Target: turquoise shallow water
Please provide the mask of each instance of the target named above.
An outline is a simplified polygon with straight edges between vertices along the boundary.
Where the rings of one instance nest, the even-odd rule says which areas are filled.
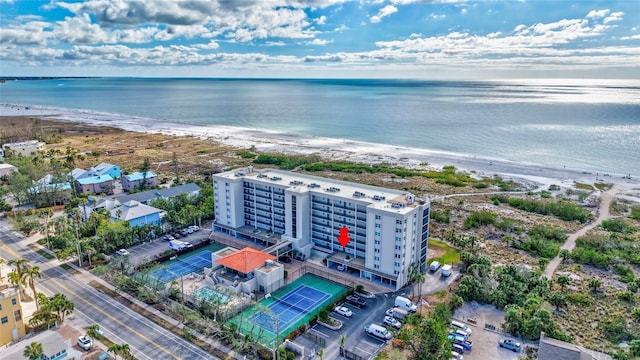
[[[0,86],[0,103],[40,105],[115,113],[200,125],[227,125],[412,147],[538,164],[560,168],[564,166],[592,171],[640,175],[640,82],[572,81],[448,82],[444,81],[299,79],[292,80],[220,79],[166,79],[99,78],[95,79],[64,79],[29,81],[10,81]]]

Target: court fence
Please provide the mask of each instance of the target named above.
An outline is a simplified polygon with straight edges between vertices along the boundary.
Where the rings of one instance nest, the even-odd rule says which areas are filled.
[[[317,344],[324,347],[326,345],[327,337],[327,336],[311,328],[309,329],[303,333],[303,336],[307,338]]]

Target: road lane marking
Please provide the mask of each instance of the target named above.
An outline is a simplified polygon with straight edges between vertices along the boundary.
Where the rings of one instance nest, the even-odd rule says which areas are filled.
[[[84,299],[77,293],[66,286],[54,278],[51,277],[42,272],[43,277],[47,278],[52,282],[65,289],[70,293],[72,293],[79,300],[83,302],[117,323],[134,333],[146,341],[156,346],[164,352],[172,357],[177,360],[180,360],[180,358],[176,356],[167,349],[166,348],[126,325],[116,318]],[[6,246],[9,252],[13,254],[17,258],[21,258],[14,250]],[[138,350],[139,352],[144,353],[143,351]]]

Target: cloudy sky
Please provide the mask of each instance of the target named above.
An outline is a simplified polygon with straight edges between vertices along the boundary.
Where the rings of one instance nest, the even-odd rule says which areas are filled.
[[[640,79],[640,7],[637,0],[532,0],[510,1],[402,0],[129,0],[87,0],[73,1],[0,0],[0,76],[187,76],[210,77],[302,77],[495,78],[558,77]]]

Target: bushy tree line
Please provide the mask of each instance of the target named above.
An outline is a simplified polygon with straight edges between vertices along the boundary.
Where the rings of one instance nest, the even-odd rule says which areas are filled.
[[[565,221],[578,221],[581,223],[586,223],[592,216],[588,210],[568,201],[561,200],[557,201],[545,201],[521,198],[514,197],[510,197],[503,195],[497,195],[493,197],[494,202],[505,203],[518,209],[543,215],[553,215]]]
[[[524,250],[534,255],[537,255],[543,258],[550,259],[556,256],[559,252],[560,246],[566,239],[566,234],[561,230],[551,225],[536,225],[528,231],[528,236],[525,240],[514,239],[511,245],[516,248]]]
[[[574,261],[603,268],[613,264],[619,259],[625,260],[632,264],[640,264],[640,252],[638,249],[637,241],[628,236],[621,236],[616,233],[609,235],[590,235],[581,237],[576,240],[576,246],[571,253],[571,257]]]
[[[451,315],[445,304],[438,304],[432,313],[426,317],[420,314],[411,315],[407,319],[396,338],[402,341],[405,348],[409,350],[409,359],[424,360],[448,360],[451,355],[451,341],[447,339],[449,331],[449,324]]]

